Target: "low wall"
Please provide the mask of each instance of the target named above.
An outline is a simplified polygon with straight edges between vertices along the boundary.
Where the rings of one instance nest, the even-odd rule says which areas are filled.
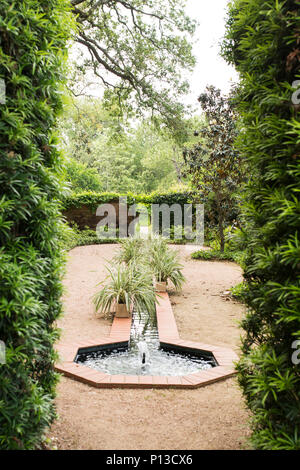
[[[88,228],[95,231],[98,224],[107,215],[100,216],[96,215],[97,208],[85,205],[80,206],[82,207],[74,207],[67,210],[63,211],[63,215],[69,224],[75,223],[81,230]],[[114,207],[116,215],[116,227],[120,229],[119,216],[119,202],[109,202]],[[129,224],[134,220],[134,217],[128,215],[127,220],[127,233]]]

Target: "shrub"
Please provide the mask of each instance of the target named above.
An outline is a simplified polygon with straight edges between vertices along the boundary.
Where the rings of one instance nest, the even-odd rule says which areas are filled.
[[[300,335],[300,286],[299,265],[300,259],[299,242],[300,224],[299,191],[300,184],[299,159],[300,130],[299,119],[299,104],[291,100],[296,91],[292,85],[300,77],[299,62],[299,3],[289,0],[282,2],[269,2],[261,0],[235,0],[229,8],[228,30],[224,45],[224,55],[230,63],[235,64],[240,74],[241,82],[238,98],[243,121],[243,130],[237,143],[240,151],[249,164],[252,178],[246,188],[244,205],[245,231],[243,236],[248,248],[245,264],[244,276],[247,283],[245,298],[248,308],[248,313],[242,324],[245,331],[242,346],[243,355],[237,366],[239,379],[247,404],[253,414],[252,424],[253,428],[252,441],[256,449],[300,449],[300,367],[292,362],[292,344]]]
[[[195,252],[191,255],[192,259],[213,260],[222,260],[235,261],[234,257],[232,253],[227,251],[222,252],[219,250],[200,250]]]
[[[103,185],[100,178],[99,174],[96,168],[90,168],[85,164],[77,161],[71,158],[66,165],[66,176],[65,174],[66,181],[70,183],[71,189],[74,193],[78,193],[89,190],[90,191],[99,191],[103,190]]]
[[[71,228],[68,224],[63,224],[60,233],[60,245],[63,250],[68,251],[78,246],[84,246],[98,244],[111,244],[118,243],[120,240],[117,238],[99,238],[97,232],[89,229],[79,230],[76,224],[72,224]]]
[[[225,251],[223,252],[219,250],[214,248],[210,250],[199,250],[191,254],[192,259],[201,260],[210,260],[223,261],[221,260],[231,261],[235,262],[243,267],[244,261],[246,255],[244,251],[235,250],[231,250],[225,246]]]
[[[56,356],[52,345],[59,335],[54,323],[61,311],[60,297],[62,292],[61,281],[62,259],[59,246],[59,235],[61,228],[59,218],[60,178],[61,158],[57,149],[58,143],[54,130],[57,116],[61,108],[61,89],[63,78],[62,72],[66,54],[66,42],[69,37],[72,24],[68,1],[62,0],[20,0],[16,2],[2,0],[0,4],[0,79],[6,83],[6,102],[0,105],[0,185],[1,189],[0,214],[0,338],[6,345],[6,364],[0,364],[0,449],[32,449],[40,444],[44,430],[50,425],[55,415],[53,401],[57,376],[53,367]]]
[[[233,297],[241,302],[243,302],[247,291],[247,283],[243,281],[244,282],[239,283],[231,288],[230,289],[231,294]]]

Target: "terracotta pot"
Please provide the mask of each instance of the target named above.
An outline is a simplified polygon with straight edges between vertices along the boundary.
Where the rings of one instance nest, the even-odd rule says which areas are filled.
[[[155,284],[155,288],[156,292],[166,292],[167,290],[167,282],[160,282],[156,281]]]
[[[126,304],[116,304],[116,312],[115,316],[118,318],[128,318],[130,317],[130,313],[127,309]]]

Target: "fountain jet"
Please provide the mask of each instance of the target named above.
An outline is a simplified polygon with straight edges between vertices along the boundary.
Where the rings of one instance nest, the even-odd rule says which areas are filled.
[[[137,347],[138,347],[141,359],[142,364],[145,365],[147,361],[149,356],[149,352],[147,344],[145,341],[141,341],[137,343]]]

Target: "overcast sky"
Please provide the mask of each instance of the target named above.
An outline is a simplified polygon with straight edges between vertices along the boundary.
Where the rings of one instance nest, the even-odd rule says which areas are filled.
[[[220,48],[219,43],[225,32],[225,26],[226,6],[229,0],[187,0],[187,7],[186,11],[189,16],[198,20],[200,24],[197,29],[195,36],[197,43],[194,48],[194,53],[197,59],[197,65],[192,76],[188,77],[191,87],[191,92],[189,98],[190,105],[194,103],[199,95],[205,88],[207,84],[212,84],[221,89],[225,93],[229,91],[231,80],[237,81],[238,76],[234,69],[228,65],[219,55]]]

